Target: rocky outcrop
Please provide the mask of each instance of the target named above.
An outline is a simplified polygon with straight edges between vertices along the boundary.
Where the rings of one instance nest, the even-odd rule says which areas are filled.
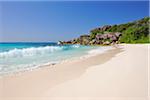
[[[112,27],[110,25],[106,25],[101,28],[102,31],[106,31],[110,28]]]
[[[61,44],[74,44],[91,45],[108,45],[116,43],[149,43],[149,22],[150,18],[148,17],[146,17],[139,20],[127,23],[116,25],[104,25],[106,26],[96,28],[90,31],[90,35],[83,35],[78,38],[68,41],[63,41],[58,43]]]
[[[96,37],[96,44],[99,44],[108,45],[112,43],[117,43],[117,41],[118,41],[120,36],[121,36],[122,33],[118,32],[107,32],[109,33],[101,34],[97,34]]]
[[[79,43],[83,45],[89,45],[90,41],[90,35],[83,35],[79,37]]]
[[[95,39],[90,40],[90,35],[83,35],[76,39],[75,39],[68,41],[58,42],[61,44],[74,44],[89,45],[99,45],[97,44],[102,45],[109,45],[113,43],[118,43],[118,40],[122,33],[118,32],[108,32],[104,34],[97,34]]]
[[[72,44],[74,43],[70,40],[71,41],[60,41],[56,44],[60,45],[71,44]],[[76,44],[76,43],[75,42],[75,44]]]
[[[90,31],[93,32],[102,32],[106,31],[110,28],[112,27],[109,25],[105,25],[105,26],[93,29],[93,30]]]

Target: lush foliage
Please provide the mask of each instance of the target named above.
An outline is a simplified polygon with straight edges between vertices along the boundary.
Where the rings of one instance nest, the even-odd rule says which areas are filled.
[[[149,42],[150,37],[149,32],[149,19],[150,19],[149,17],[145,17],[145,18],[135,21],[124,24],[117,25],[113,25],[110,27],[104,27],[106,26],[99,28],[97,28],[91,31],[90,38],[91,36],[91,40],[94,39],[97,34],[105,34],[105,32],[119,32],[123,33],[121,37],[119,38],[119,42],[124,43],[149,43],[150,41]]]

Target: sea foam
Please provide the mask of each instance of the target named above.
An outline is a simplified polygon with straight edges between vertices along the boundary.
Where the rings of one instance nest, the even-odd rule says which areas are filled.
[[[113,49],[113,47],[111,46],[105,46],[95,49],[93,49],[89,51],[88,52],[89,55],[95,55],[103,53],[109,50]]]
[[[4,58],[2,59],[6,58],[15,57],[19,57],[34,56],[39,55],[48,54],[59,51],[64,50],[65,50],[69,47],[62,46],[47,46],[43,47],[35,47],[20,49],[16,49],[16,48],[6,52],[1,52],[0,54],[0,58]],[[70,47],[71,48],[79,48],[79,45],[73,45],[71,46]]]
[[[19,72],[32,70],[34,69],[41,68],[47,65],[53,65],[57,63],[62,63],[67,61],[70,60],[84,58],[96,55],[97,54],[102,53],[111,48],[109,47],[102,47],[92,46],[74,45],[56,45],[52,46],[46,45],[48,46],[42,46],[34,47],[36,46],[24,48],[14,48],[8,51],[0,52],[0,75],[2,75]]]

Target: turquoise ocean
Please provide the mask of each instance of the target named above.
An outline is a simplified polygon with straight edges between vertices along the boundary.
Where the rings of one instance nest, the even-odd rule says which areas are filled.
[[[25,43],[21,42],[22,43],[16,42],[18,43],[0,43],[0,75],[11,73],[19,72],[22,71],[33,70],[33,69],[42,67],[43,65],[50,64],[55,64],[60,62],[66,60],[73,58],[77,58],[82,56],[87,55],[90,53],[92,53],[92,50],[101,49],[102,51],[102,47],[94,46],[73,45],[59,45],[56,43],[51,42],[49,43],[28,43],[30,42]]]

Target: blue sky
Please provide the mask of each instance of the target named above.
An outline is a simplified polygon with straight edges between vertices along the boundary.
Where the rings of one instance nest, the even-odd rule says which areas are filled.
[[[1,2],[0,5],[0,11],[1,9],[0,17],[1,21],[0,28],[0,42],[19,42],[28,41],[37,42],[50,41],[67,40],[78,37],[82,34],[88,34],[91,29],[108,24],[109,25],[124,23],[135,20],[140,19],[146,16],[149,16],[148,11],[148,1],[99,1],[91,2],[93,1],[87,2],[80,1],[76,2],[45,2],[39,1],[41,2]]]

